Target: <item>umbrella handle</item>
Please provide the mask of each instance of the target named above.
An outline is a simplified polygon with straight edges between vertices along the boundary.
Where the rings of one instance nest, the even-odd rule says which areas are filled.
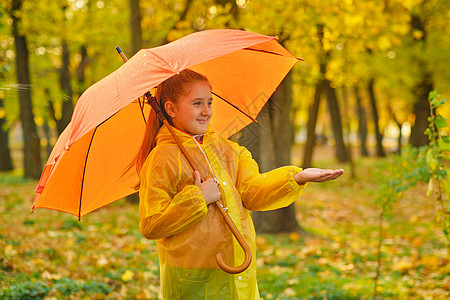
[[[248,268],[250,264],[252,259],[251,250],[245,240],[240,233],[230,217],[227,212],[227,208],[222,205],[219,201],[214,202],[221,213],[227,225],[230,229],[242,248],[244,252],[245,256],[244,261],[240,266],[236,267],[227,266],[223,260],[221,252],[216,253],[216,262],[221,269],[226,272],[231,274],[235,274],[240,273],[244,271]]]

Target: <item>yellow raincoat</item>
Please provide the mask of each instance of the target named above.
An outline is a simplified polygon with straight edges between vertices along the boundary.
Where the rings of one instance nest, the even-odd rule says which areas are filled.
[[[149,239],[156,239],[161,271],[161,291],[164,299],[260,299],[256,279],[256,266],[255,231],[249,211],[264,211],[285,207],[297,200],[304,189],[304,185],[297,185],[293,176],[302,170],[294,166],[283,167],[261,174],[256,163],[247,149],[226,139],[216,137],[209,127],[203,138],[203,144],[199,143],[190,135],[179,130],[176,131],[184,146],[198,165],[203,176],[218,179],[222,202],[228,209],[229,214],[251,249],[253,258],[250,267],[240,274],[227,274],[216,265],[215,252],[222,252],[225,263],[231,266],[241,265],[244,260],[244,252],[225,223],[221,214],[215,205],[207,206],[200,190],[194,183],[193,170],[170,134],[168,128],[163,124],[157,136],[157,146],[152,150],[141,171],[141,179],[139,213],[139,224],[142,234]]]

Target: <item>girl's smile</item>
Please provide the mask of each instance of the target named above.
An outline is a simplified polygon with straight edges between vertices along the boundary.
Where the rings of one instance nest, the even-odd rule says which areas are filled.
[[[208,82],[199,80],[192,83],[187,90],[187,93],[181,96],[175,103],[171,101],[167,101],[165,105],[166,111],[172,119],[174,127],[194,135],[202,134],[205,133],[212,116],[212,101],[211,88]]]

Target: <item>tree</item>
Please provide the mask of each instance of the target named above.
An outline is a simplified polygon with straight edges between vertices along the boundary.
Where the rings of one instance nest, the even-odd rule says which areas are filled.
[[[432,75],[428,69],[426,63],[422,57],[418,56],[417,55],[418,65],[422,71],[421,76],[416,84],[413,88],[413,95],[415,96],[416,100],[414,107],[415,122],[411,129],[410,144],[417,147],[423,146],[428,144],[428,138],[424,133],[428,126],[428,118],[430,114],[428,95],[433,89],[433,82]],[[414,43],[425,51],[424,47],[426,43],[427,34],[425,26],[426,19],[418,13],[412,12],[411,19],[411,34],[416,36]],[[423,1],[422,6],[425,5]]]
[[[0,171],[9,171],[13,169],[9,144],[9,129],[6,118],[6,111],[4,105],[4,100],[6,96],[5,80],[6,74],[10,72],[10,69],[8,63],[8,59],[5,54],[7,47],[0,45]],[[2,30],[1,34],[3,40],[3,31],[5,27],[2,21],[4,17],[3,8],[0,3],[0,29]]]
[[[142,41],[142,35],[141,16],[140,1],[138,0],[129,0],[130,11],[130,15],[131,41],[131,47],[132,51],[131,55],[133,55],[139,51],[142,47],[143,42]]]
[[[386,156],[383,149],[382,142],[383,137],[380,131],[379,126],[379,119],[377,103],[374,90],[374,78],[370,78],[367,87],[368,92],[370,96],[370,100],[372,111],[373,116],[374,130],[376,137],[376,142],[377,156],[380,157]]]
[[[345,162],[349,161],[347,150],[344,142],[343,135],[343,130],[340,109],[336,96],[336,92],[335,88],[331,86],[331,81],[325,79],[325,90],[329,111],[331,117],[332,123],[332,128],[334,133],[336,158],[337,158],[339,162]]]
[[[62,91],[62,112],[61,117],[59,120],[55,118],[57,125],[58,134],[61,134],[70,122],[73,112],[74,108],[73,103],[73,92],[71,84],[71,74],[69,68],[70,61],[69,60],[69,48],[66,40],[63,38],[61,47],[62,49],[62,65],[59,70],[61,91]],[[52,104],[52,102],[49,103]],[[52,115],[55,116],[55,114]]]
[[[259,124],[253,124],[244,129],[240,143],[249,148],[258,164],[261,172],[265,172],[275,168],[291,164],[290,163],[291,148],[293,140],[292,116],[290,110],[292,99],[291,95],[292,75],[289,73],[266,104],[257,119]],[[253,219],[255,227],[258,232],[286,232],[303,231],[298,223],[296,219],[295,204],[291,204],[290,206],[273,211],[265,212],[254,212]]]
[[[0,90],[0,171],[9,171],[13,170],[13,166],[10,153],[9,144],[9,130],[6,125],[5,116],[1,115],[4,110],[4,104],[3,106],[4,98],[4,92]],[[1,77],[1,72],[0,75]]]
[[[336,156],[339,162],[344,162],[348,161],[348,154],[343,139],[342,124],[339,106],[337,100],[335,89],[332,85],[330,80],[326,78],[326,71],[331,52],[323,50],[324,24],[317,25],[319,37],[318,38],[322,48],[320,62],[320,74],[315,87],[314,101],[310,109],[308,118],[307,139],[304,152],[303,165],[304,168],[312,166],[312,155],[315,142],[315,128],[318,116],[321,94],[325,93],[332,122],[332,126],[336,143]]]
[[[40,156],[41,152],[40,145],[40,140],[37,132],[32,109],[31,92],[31,86],[29,66],[29,54],[27,46],[27,40],[25,34],[20,31],[20,24],[21,20],[20,16],[20,12],[22,4],[22,0],[12,0],[11,19],[12,17],[12,29],[15,42],[16,54],[16,71],[18,84],[26,88],[18,89],[20,105],[20,117],[23,130],[24,148],[24,176],[27,178],[39,178],[41,171],[41,160]]]
[[[366,112],[362,104],[362,102],[361,98],[359,94],[358,86],[354,86],[354,93],[356,100],[357,107],[358,123],[358,131],[360,142],[360,151],[362,156],[368,156],[368,152],[366,144],[367,140],[367,121]]]
[[[307,134],[304,153],[303,160],[303,168],[307,168],[312,167],[312,160],[313,152],[315,144],[316,137],[315,130],[318,117],[321,97],[326,87],[325,84],[325,80],[322,78],[318,78],[315,87],[313,102],[310,106],[308,113],[307,130]],[[320,74],[324,74],[326,67],[325,56],[320,61]]]

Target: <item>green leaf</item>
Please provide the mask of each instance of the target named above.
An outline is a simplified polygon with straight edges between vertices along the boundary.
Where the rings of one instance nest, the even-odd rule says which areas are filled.
[[[443,99],[441,100],[434,106],[438,107],[442,105],[449,100],[447,99]]]
[[[428,99],[435,99],[439,97],[439,95],[436,90],[434,90],[430,92],[429,95]]]
[[[426,163],[428,166],[432,163],[431,162],[434,158],[434,154],[431,148],[429,148],[426,154]]]
[[[435,126],[439,129],[441,129],[447,127],[448,127],[447,120],[443,117],[440,115],[439,115],[435,118],[434,122]]]
[[[445,151],[450,151],[450,143],[448,137],[444,137],[444,138],[439,139],[437,142],[440,150]],[[446,138],[448,139],[445,139]]]
[[[428,197],[434,192],[434,188],[433,179],[430,179],[428,186],[427,193],[426,191],[426,196]]]

